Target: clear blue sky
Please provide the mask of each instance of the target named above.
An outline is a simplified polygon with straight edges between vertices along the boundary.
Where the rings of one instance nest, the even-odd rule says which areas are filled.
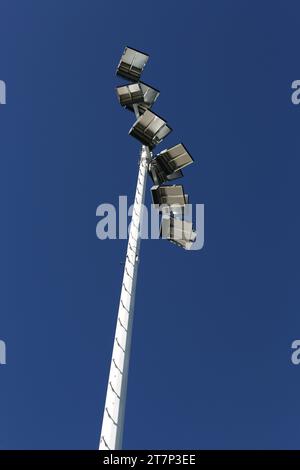
[[[298,1],[220,0],[131,2],[90,0],[0,0],[0,79],[7,81],[7,105],[0,108],[1,161],[0,182],[1,220],[1,257],[0,336],[7,344],[7,366],[0,366],[0,449],[95,449],[98,444],[121,281],[126,241],[101,241],[96,238],[96,207],[103,202],[117,203],[119,195],[133,196],[137,172],[138,142],[127,135],[134,116],[119,107],[114,90],[118,81],[114,71],[125,44],[151,54],[143,79],[162,91],[154,110],[167,119],[174,131],[159,149],[183,141],[192,153],[196,164],[186,169],[184,183],[192,201],[205,204],[205,249],[188,253],[162,240],[143,242],[137,295],[124,448],[201,448],[205,449],[260,448],[300,448],[299,415],[300,366],[291,365],[291,341],[300,338],[299,237],[300,108],[291,104],[291,82],[300,78],[299,40],[300,6]]]

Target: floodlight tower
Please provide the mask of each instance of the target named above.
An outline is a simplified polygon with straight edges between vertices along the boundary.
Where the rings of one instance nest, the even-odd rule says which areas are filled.
[[[147,168],[149,156],[148,149],[144,146],[141,152],[138,177],[132,219],[130,229],[121,291],[111,364],[108,383],[99,449],[102,450],[114,450],[121,449],[124,424],[124,420],[127,386],[131,342],[134,312],[135,294],[139,261],[140,243],[140,229],[145,195],[147,172]]]
[[[187,222],[181,220],[184,213],[184,207],[187,201],[187,196],[183,192],[182,186],[159,186],[165,182],[183,176],[181,169],[193,161],[185,147],[181,144],[164,151],[153,158],[152,151],[172,130],[163,119],[150,110],[159,94],[158,90],[140,81],[141,74],[149,58],[148,55],[132,48],[126,47],[117,69],[117,75],[123,78],[131,80],[132,83],[117,87],[116,91],[121,105],[135,113],[136,121],[128,133],[139,141],[142,145],[140,156],[137,183],[125,263],[118,312],[110,370],[109,375],[100,439],[99,450],[117,450],[122,448],[122,444],[127,387],[136,288],[141,238],[140,234],[143,215],[147,177],[148,172],[156,185],[152,189],[153,201],[158,207],[162,204],[169,209],[163,211],[161,237],[166,238],[184,248],[189,249],[196,236],[190,225],[188,233],[189,241],[185,238]]]

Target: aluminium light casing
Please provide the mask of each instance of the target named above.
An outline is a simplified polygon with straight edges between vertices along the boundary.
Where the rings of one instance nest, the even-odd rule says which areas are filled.
[[[159,212],[169,213],[171,212],[177,215],[181,215],[185,208],[186,204],[188,204],[188,195],[184,194],[184,190],[182,185],[162,186],[156,186],[151,187],[152,200],[155,207],[161,211]]]
[[[139,81],[140,77],[145,66],[149,58],[149,55],[135,49],[126,46],[122,56],[117,69],[117,75],[129,80],[134,81]]]
[[[129,134],[138,140],[143,144],[150,147],[151,149],[156,145],[160,143],[172,130],[163,119],[151,111],[146,110],[137,120],[132,127],[129,132]]]
[[[159,184],[179,178],[183,176],[182,169],[192,163],[193,163],[193,159],[185,147],[182,143],[181,143],[174,146],[159,153],[151,162],[149,166],[149,172],[155,184]]]
[[[195,241],[197,236],[196,232],[193,228],[192,222],[191,222],[177,218],[172,215],[162,217],[161,230],[160,234],[161,238],[166,239],[179,246],[187,250],[191,249],[192,246]]]
[[[125,107],[132,106],[135,104],[140,103],[144,101],[144,95],[141,87],[139,83],[133,83],[126,85],[117,87],[116,90],[117,95],[121,106]]]
[[[145,83],[140,81],[139,84],[141,88],[143,95],[143,99],[138,105],[138,110],[140,115],[144,113],[146,110],[151,108],[157,99],[160,93],[159,90],[158,90],[151,86]],[[129,105],[127,108],[132,111],[134,111],[133,106]]]

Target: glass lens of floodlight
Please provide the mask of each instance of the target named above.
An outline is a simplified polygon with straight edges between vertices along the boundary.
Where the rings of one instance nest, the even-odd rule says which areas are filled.
[[[171,186],[155,186],[151,188],[153,203],[156,205],[170,205],[168,206],[177,205],[183,207],[186,203],[186,199],[184,193],[183,186],[179,185],[175,185]]]
[[[166,124],[164,120],[147,109],[142,116],[140,116],[128,133],[142,142],[142,143],[151,147],[151,148],[162,140],[162,138],[168,134],[172,130]]]
[[[144,67],[148,59],[148,56],[142,53],[139,52],[135,54],[132,63],[132,67],[133,67],[137,70],[142,70]]]
[[[144,132],[145,134],[153,137],[156,133],[157,135],[160,130],[165,124],[163,120],[156,116],[154,116],[151,121],[145,129]]]
[[[119,100],[121,105],[124,106],[132,105],[138,103],[140,103],[143,99],[143,93],[139,84],[140,83],[135,83],[137,84],[131,84],[119,87],[116,89]]]
[[[155,116],[152,112],[148,111],[147,111],[138,119],[137,124],[139,124],[142,129],[143,127],[143,132],[150,125],[153,120]]]
[[[170,172],[170,173],[181,169],[192,163],[193,163],[193,159],[187,151],[183,144],[179,144],[171,148],[163,151],[156,157],[156,158],[165,169],[166,171]]]
[[[127,86],[117,87],[117,93],[120,100],[126,100],[130,99],[130,94],[129,90]]]
[[[193,228],[191,222],[183,221],[178,219],[172,218],[173,222],[173,238],[176,240],[184,240],[189,241],[191,238]]]
[[[157,131],[156,138],[159,142],[160,141],[163,139],[171,132],[171,128],[169,128],[166,124],[163,127],[162,126],[158,132]]]
[[[123,62],[131,66],[132,62],[133,63],[136,52],[135,50],[128,47],[126,47],[123,54],[122,61]]]
[[[187,165],[192,163],[193,161],[192,157],[189,154],[185,148],[182,144],[179,144],[169,149],[168,152],[170,159],[171,160],[175,163],[177,168],[183,168]]]
[[[183,187],[180,185],[174,185],[172,186],[162,186],[158,188],[159,191],[162,196],[174,196],[183,195]]]
[[[143,100],[143,96],[141,88],[139,84],[138,83],[136,84],[132,84],[129,88],[132,98],[132,103],[137,103],[142,101]]]
[[[175,218],[172,216],[168,217],[164,216],[162,219],[161,230],[161,237],[166,238],[175,243],[181,246],[186,249],[190,249],[192,244],[196,238],[196,233],[193,229],[192,223],[187,221],[182,220]]]

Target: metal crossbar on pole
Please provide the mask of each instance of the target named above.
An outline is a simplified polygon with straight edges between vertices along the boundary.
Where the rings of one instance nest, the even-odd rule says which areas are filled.
[[[122,448],[122,444],[127,387],[131,343],[134,312],[135,296],[139,259],[140,245],[141,241],[140,234],[145,196],[149,155],[149,149],[143,145],[141,152],[135,197],[130,228],[122,285],[112,356],[106,396],[100,441],[99,450],[117,450]]]

